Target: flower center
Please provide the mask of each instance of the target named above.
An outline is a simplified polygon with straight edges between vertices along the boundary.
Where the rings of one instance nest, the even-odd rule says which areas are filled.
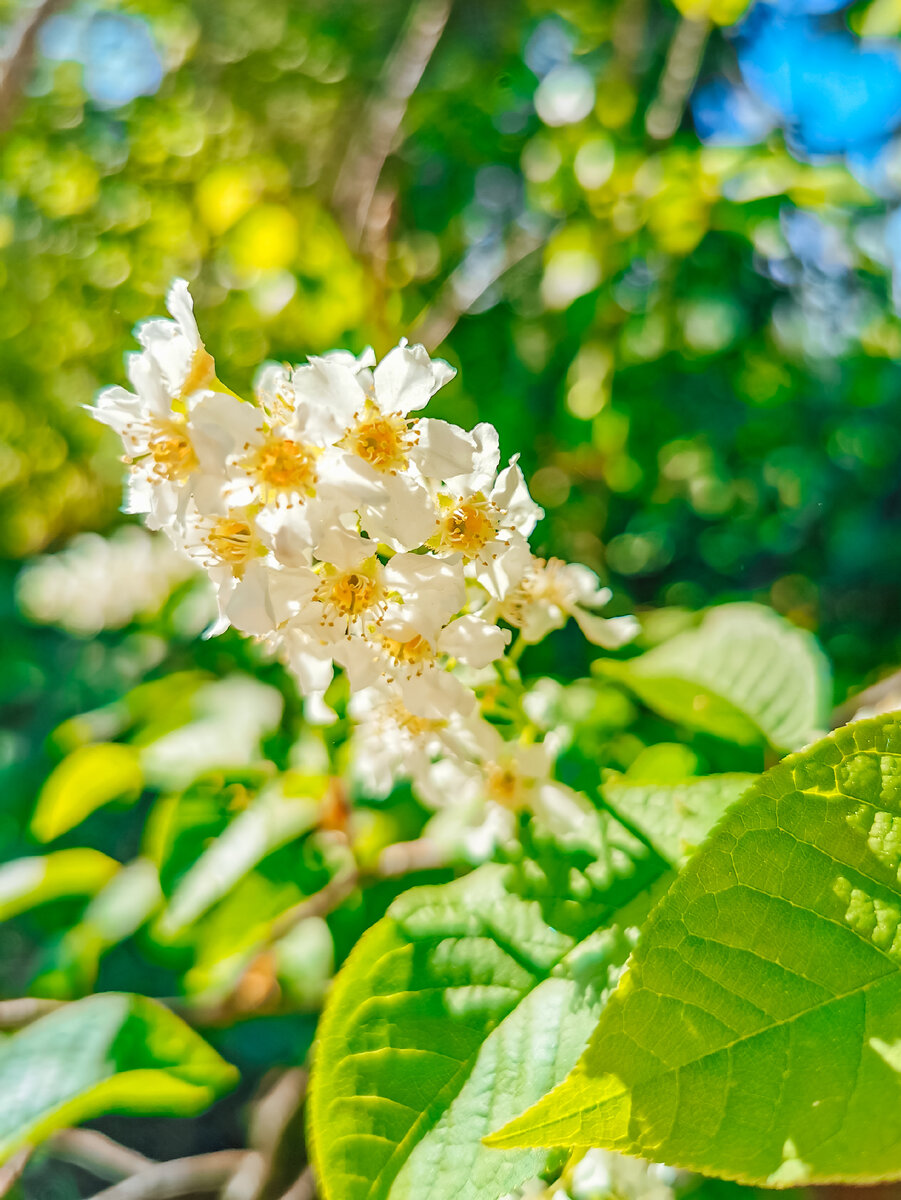
[[[525,799],[525,785],[521,776],[511,764],[488,763],[485,768],[486,789],[489,799],[508,809],[515,811],[523,807]]]
[[[218,560],[234,567],[243,565],[251,555],[253,547],[253,532],[250,525],[244,520],[225,517],[215,521],[206,539],[207,545]]]
[[[344,617],[354,617],[368,610],[381,600],[381,588],[377,580],[362,570],[351,570],[328,579],[319,589],[319,598]]]
[[[362,416],[342,441],[343,446],[381,472],[387,473],[405,469],[409,463],[408,452],[416,440],[416,435],[410,431],[404,418],[398,414],[382,414],[371,401],[367,401]]]
[[[287,439],[274,439],[265,443],[257,452],[254,465],[255,472],[261,481],[276,491],[295,490],[311,494],[316,475],[314,454],[303,444]]]
[[[148,448],[154,464],[153,473],[156,477],[172,482],[176,482],[187,477],[198,465],[193,447],[187,434],[173,426],[163,426],[155,431],[148,440]]]
[[[417,666],[423,663],[434,659],[434,652],[428,641],[418,634],[406,641],[400,641],[388,638],[382,638],[382,644],[397,666]]]
[[[496,536],[496,530],[489,514],[489,502],[478,492],[468,499],[457,502],[439,518],[438,538],[441,550],[458,551],[470,556],[478,554],[488,542]]]

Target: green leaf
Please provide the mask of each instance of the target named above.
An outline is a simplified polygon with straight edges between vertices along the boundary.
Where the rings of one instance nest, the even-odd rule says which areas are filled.
[[[31,856],[12,860],[0,866],[0,920],[4,920],[38,905],[65,897],[94,895],[119,871],[119,864],[109,856],[88,847],[59,851],[42,856]]]
[[[901,1177],[901,722],[896,714],[851,725],[769,770],[729,812],[651,917],[629,969],[606,1008],[583,1058],[564,1084],[489,1140],[493,1146],[600,1146],[746,1182],[775,1186],[832,1181],[861,1182]]]
[[[140,794],[143,784],[143,776],[137,751],[131,746],[115,743],[82,745],[56,766],[43,785],[31,820],[31,832],[41,842],[51,841],[79,824],[95,810],[116,800],[135,801]]]
[[[691,778],[678,782],[633,781],[628,771],[625,775],[604,779],[603,794],[616,813],[624,817],[647,838],[662,857],[675,864],[684,860],[700,845],[712,825],[756,780],[757,776],[751,774],[731,773]]]
[[[745,746],[766,742],[776,749],[791,750],[803,746],[827,726],[831,700],[829,665],[812,635],[790,624],[771,610],[749,603],[724,605],[709,611],[698,628],[683,632],[635,659],[624,661],[598,659],[597,669],[622,681],[649,707],[666,718]]]
[[[319,816],[319,803],[310,797],[287,794],[283,778],[265,789],[248,808],[237,816],[180,879],[168,905],[154,928],[154,935],[164,942],[174,941],[194,922],[224,896],[259,862],[267,855],[313,828]]]
[[[611,824],[611,837],[636,857],[612,850],[620,870],[610,881],[609,903],[585,897],[582,904],[547,890],[547,879],[535,864],[526,872],[489,865],[454,883],[413,889],[400,897],[355,948],[333,988],[321,1026],[310,1100],[310,1131],[318,1178],[329,1200],[497,1200],[540,1171],[548,1158],[543,1150],[500,1155],[483,1149],[479,1139],[528,1097],[537,1098],[565,1074],[585,1044],[604,999],[631,947],[630,932],[651,904],[645,887],[663,868],[658,858],[635,864],[643,849]],[[578,921],[586,931],[603,922],[604,932],[579,945]],[[634,905],[617,915],[613,904],[631,899]]]
[[[24,1145],[40,1142],[55,1130],[107,1113],[186,1116],[196,1114],[236,1082],[237,1072],[181,1020],[163,1006],[145,997],[110,992],[67,1004],[0,1043],[0,1162]]]

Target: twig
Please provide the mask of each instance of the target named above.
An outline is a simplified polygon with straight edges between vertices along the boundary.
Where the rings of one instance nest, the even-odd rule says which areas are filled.
[[[301,1068],[293,1068],[284,1072],[254,1106],[250,1124],[249,1140],[251,1145],[270,1159],[275,1152],[286,1127],[298,1109],[305,1095],[307,1084],[307,1072]]]
[[[901,708],[901,670],[898,670],[848,699],[834,709],[830,726],[835,729],[852,721],[865,709],[868,716]]]
[[[338,874],[321,889],[283,912],[273,923],[265,944],[270,946],[301,922],[312,917],[322,917],[332,912],[355,890],[360,880],[359,868],[353,867],[346,871]]]
[[[657,93],[647,111],[645,124],[648,135],[657,140],[665,140],[673,135],[681,122],[690,93],[698,74],[711,27],[708,19],[697,20],[682,18],[671,41]]]
[[[349,236],[358,245],[366,243],[371,210],[383,167],[393,147],[411,97],[419,83],[445,28],[450,12],[452,0],[420,0],[412,9],[399,40],[383,67],[376,93],[368,103],[357,133],[352,138],[338,175],[333,194],[333,204],[343,220]]]
[[[89,1129],[73,1128],[58,1132],[48,1141],[48,1150],[52,1156],[79,1166],[102,1179],[117,1181],[143,1171],[156,1164],[154,1160],[115,1141],[99,1131]]]
[[[61,1006],[64,1002],[50,999],[44,999],[29,997],[21,997],[0,1002],[0,1030],[16,1029],[32,1022],[46,1015]]]
[[[435,842],[424,837],[409,841],[394,843],[383,850],[379,860],[379,876],[389,878],[394,878],[416,871],[435,869],[447,864],[447,856]]]
[[[506,254],[494,270],[473,280],[463,264],[448,277],[435,300],[413,321],[412,333],[431,351],[443,342],[458,322],[492,286],[513,268],[542,246],[549,235],[540,236],[524,234],[511,241]]]
[[[32,1153],[32,1147],[26,1145],[10,1158],[0,1169],[0,1197],[5,1197],[11,1192],[23,1173]]]
[[[303,1173],[281,1198],[281,1200],[315,1200],[316,1194],[316,1187],[312,1169],[308,1166]]]
[[[217,1190],[224,1186],[242,1164],[247,1152],[240,1150],[224,1150],[196,1156],[156,1163],[136,1174],[95,1195],[91,1200],[176,1200],[180,1197]]]
[[[33,64],[38,36],[43,25],[63,4],[65,0],[40,0],[23,18],[17,28],[13,30],[4,49],[0,66],[0,132],[9,127],[21,92],[26,83]]]

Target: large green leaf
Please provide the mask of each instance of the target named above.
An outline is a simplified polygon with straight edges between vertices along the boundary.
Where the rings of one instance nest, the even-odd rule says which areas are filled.
[[[776,749],[791,750],[803,746],[827,726],[832,694],[828,664],[812,635],[792,625],[771,610],[746,602],[717,607],[706,614],[699,627],[679,634],[637,658],[621,662],[610,659],[598,660],[598,669],[621,680],[650,707],[667,718],[746,746],[765,741]]]
[[[834,1180],[863,1181],[901,1176],[901,720],[893,715],[851,725],[770,770],[726,816],[651,917],[632,961],[574,1073],[545,1099],[490,1139],[492,1146],[601,1146],[747,1182],[777,1185]]]
[[[181,1020],[163,1006],[144,997],[110,992],[67,1004],[0,1043],[0,1162],[21,1146],[38,1142],[57,1129],[107,1113],[171,1115],[194,1115],[236,1082],[236,1071]]]
[[[682,861],[699,846],[718,817],[753,784],[758,776],[741,773],[730,773],[685,779],[677,782],[658,782],[642,779],[633,780],[628,773],[605,779],[602,790],[605,798],[616,812],[624,817],[648,839],[661,856],[672,862]]]
[[[582,1050],[604,999],[630,949],[632,931],[648,908],[647,883],[660,875],[665,865],[609,820],[609,859],[613,866],[604,898],[593,896],[586,876],[582,903],[565,894],[534,865],[524,871],[489,865],[454,883],[414,889],[399,898],[356,947],[335,984],[321,1026],[310,1100],[310,1131],[318,1175],[329,1200],[496,1200],[536,1174],[548,1159],[544,1150],[500,1155],[483,1149],[480,1139],[529,1097],[536,1099],[564,1075]],[[579,945],[579,937],[600,924],[604,932]]]

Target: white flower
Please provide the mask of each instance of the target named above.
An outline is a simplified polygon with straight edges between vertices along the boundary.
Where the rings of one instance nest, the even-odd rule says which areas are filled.
[[[16,595],[19,606],[30,620],[44,624],[54,624],[81,636],[93,635],[104,629],[117,629],[129,624],[137,615],[155,613],[179,584],[195,575],[197,569],[184,555],[174,550],[167,539],[134,526],[125,526],[106,538],[94,533],[79,533],[62,551],[36,559],[21,571],[16,582]]]
[[[193,312],[193,303],[186,280],[178,279],[172,283],[165,302],[173,320],[151,319],[143,322],[135,329],[138,340],[159,368],[168,393],[174,399],[184,399],[195,391],[209,386],[215,378],[215,364],[202,342]]]
[[[399,550],[419,547],[433,531],[436,517],[425,477],[442,478],[472,470],[478,448],[472,435],[446,422],[428,419],[411,420],[409,414],[425,405],[436,390],[454,376],[454,370],[440,360],[432,361],[422,346],[409,346],[403,341],[370,372],[331,356],[311,359],[309,365],[296,369],[292,378],[295,400],[295,423],[305,436],[322,444],[335,445],[344,453],[346,472],[368,485],[378,484],[379,492],[364,500],[360,510],[362,528],[372,537]]]
[[[586,638],[594,644],[609,649],[617,649],[633,639],[639,631],[639,623],[634,616],[603,618],[595,611],[608,603],[612,594],[609,588],[600,587],[596,574],[583,564],[565,562],[552,558],[548,560],[532,559],[521,580],[496,610],[497,614],[510,624],[520,629],[524,640],[529,643],[539,642],[552,630],[562,628],[570,617],[575,619]]]
[[[481,437],[476,469],[471,473],[451,478],[437,496],[437,526],[427,544],[438,553],[461,553],[470,566],[470,573],[494,599],[501,600],[522,575],[531,556],[527,540],[544,511],[532,500],[516,457],[495,477],[498,458],[496,432],[492,438]]]
[[[116,386],[101,391],[92,414],[120,434],[131,469],[125,511],[133,513],[147,513],[150,528],[161,528],[182,512],[191,496],[197,507],[207,509],[221,505],[222,486],[221,461],[227,451],[253,428],[253,409],[233,396],[208,390],[195,391],[186,402],[174,409],[157,363],[149,355],[131,355],[127,367],[135,394]]]

